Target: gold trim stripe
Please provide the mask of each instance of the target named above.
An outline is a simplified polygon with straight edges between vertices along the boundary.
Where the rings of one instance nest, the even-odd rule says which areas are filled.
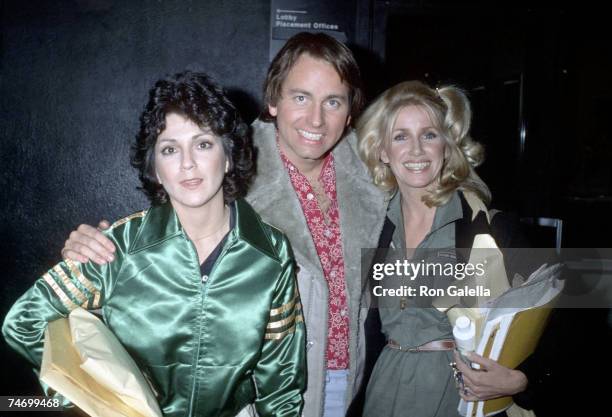
[[[292,314],[292,315],[282,320],[271,322],[268,323],[266,327],[268,329],[274,329],[282,327],[286,325],[295,321],[295,314]]]
[[[265,339],[270,340],[278,340],[290,333],[294,333],[296,325],[295,326],[295,322],[290,328],[280,333],[266,333],[264,337]]]
[[[270,321],[267,326],[267,329],[273,329],[277,328],[282,327],[290,323],[295,319],[297,315],[301,316],[302,312],[301,311],[301,304],[299,301],[295,306],[294,310],[293,310],[291,315],[282,320]]]
[[[298,298],[296,294],[293,299],[287,303],[275,309],[271,309],[270,312],[270,317],[276,316],[281,314],[293,308]]]
[[[144,217],[146,214],[147,210],[142,210],[144,211],[134,213],[113,223],[110,227],[109,230],[110,230],[119,226],[135,218]]]
[[[96,291],[95,294],[92,306],[93,309],[96,309],[100,307],[100,296],[101,296],[99,291]]]
[[[64,306],[70,311],[75,310],[78,306],[71,301],[68,297],[51,276],[48,272],[43,275],[43,278],[55,293],[58,297]]]
[[[78,280],[94,297],[92,308],[98,308],[99,306],[100,295],[100,291],[95,287],[89,279],[85,277],[81,270],[75,265],[73,261],[69,259],[65,259],[64,261],[69,268],[71,272]]]
[[[264,339],[269,340],[277,340],[281,339],[285,336],[290,333],[294,333],[295,331],[296,325],[299,323],[303,323],[304,321],[303,317],[301,314],[296,317],[295,316],[295,321],[291,327],[284,331],[279,333],[265,333],[264,338]]]
[[[89,292],[94,293],[98,291],[88,278],[86,278],[78,267],[74,263],[71,259],[67,259],[64,261],[69,268],[71,272],[79,281]]]
[[[83,294],[81,290],[77,288],[74,284],[66,274],[64,270],[58,265],[54,265],[53,269],[58,275],[61,278],[62,282],[72,296],[77,300],[80,305],[84,302],[87,302],[87,297]]]

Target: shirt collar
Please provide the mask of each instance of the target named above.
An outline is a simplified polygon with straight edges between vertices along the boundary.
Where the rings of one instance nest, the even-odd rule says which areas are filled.
[[[434,232],[446,225],[455,221],[463,217],[463,213],[461,201],[458,192],[454,192],[451,196],[448,202],[437,208],[436,212],[430,233]]]
[[[277,131],[276,140],[276,146],[279,153],[282,161],[285,168],[290,174],[295,173],[299,173],[300,175],[304,175],[299,170],[289,159],[283,152],[280,147],[278,136],[278,132]],[[333,163],[333,156],[331,151],[325,157],[323,163],[319,176],[320,179],[323,176],[325,171],[329,168],[329,164]]]
[[[161,205],[153,206],[148,210],[140,226],[133,244],[130,249],[130,254],[155,246],[175,237],[185,234],[174,209],[169,202]],[[235,208],[235,226],[230,232],[228,239],[239,238],[273,258],[277,258],[273,247],[268,238],[261,219],[248,203],[242,199],[237,199],[233,204]]]
[[[454,192],[451,196],[448,202],[437,208],[431,228],[426,237],[448,224],[453,222],[463,217],[463,211],[461,201],[458,192]],[[405,246],[404,235],[404,228],[401,201],[401,194],[398,190],[390,201],[387,215],[393,224],[396,225],[396,232],[393,239],[395,245],[401,244],[402,248]]]

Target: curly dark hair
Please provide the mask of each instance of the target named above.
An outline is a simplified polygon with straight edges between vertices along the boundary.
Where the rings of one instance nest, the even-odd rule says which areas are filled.
[[[229,203],[245,195],[255,171],[254,162],[254,150],[248,126],[243,122],[239,113],[220,86],[204,73],[185,71],[157,81],[149,93],[149,99],[140,118],[140,129],[132,149],[131,165],[138,170],[142,190],[154,206],[168,202],[168,195],[155,176],[155,156],[154,149],[158,136],[165,128],[165,118],[168,113],[177,113],[187,118],[202,128],[208,128],[221,140],[224,152],[229,161],[229,169],[225,176],[222,184],[225,202]]]

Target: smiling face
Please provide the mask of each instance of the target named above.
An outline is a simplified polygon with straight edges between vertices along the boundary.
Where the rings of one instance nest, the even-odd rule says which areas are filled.
[[[332,65],[323,60],[314,58],[307,54],[302,54],[295,63],[282,84],[280,97],[274,106],[269,105],[269,113],[276,118],[280,148],[290,161],[303,173],[321,166],[324,158],[342,136],[344,130],[350,121],[349,89]]]
[[[228,162],[220,139],[207,129],[203,130],[189,119],[175,113],[168,113],[165,119],[165,128],[158,136],[155,147],[155,169],[158,180],[167,193],[172,204],[177,212],[206,206],[213,202],[223,204],[223,192],[222,185]]]
[[[410,105],[400,110],[393,126],[390,138],[386,140],[381,151],[381,159],[384,163],[388,163],[396,179],[402,195],[420,197],[430,190],[438,182],[444,161],[446,142],[432,121],[429,114],[423,107]]]

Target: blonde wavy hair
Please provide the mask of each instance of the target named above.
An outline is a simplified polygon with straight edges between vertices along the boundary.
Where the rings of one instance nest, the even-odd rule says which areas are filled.
[[[423,197],[423,202],[430,207],[444,205],[456,189],[474,193],[487,204],[491,203],[491,194],[487,186],[473,170],[484,161],[484,148],[469,136],[472,112],[469,101],[462,90],[453,86],[445,86],[434,90],[420,81],[406,81],[398,84],[385,91],[369,106],[360,118],[356,126],[356,132],[359,139],[359,154],[366,164],[376,185],[391,195],[397,191],[398,184],[389,166],[381,161],[381,152],[386,141],[390,140],[394,124],[401,110],[408,106],[419,106],[427,112],[432,122],[446,142],[445,158],[437,186]]]

